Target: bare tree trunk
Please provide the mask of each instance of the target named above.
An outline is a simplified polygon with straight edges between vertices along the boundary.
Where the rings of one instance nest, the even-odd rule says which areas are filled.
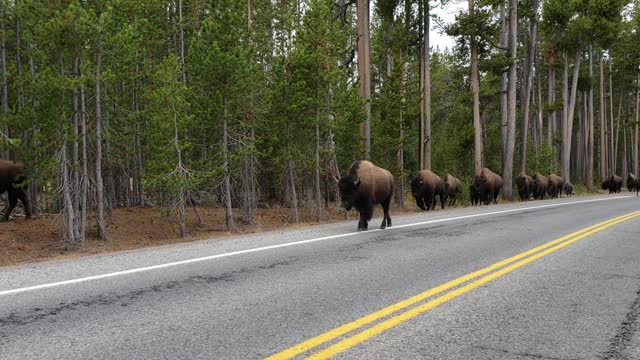
[[[102,58],[101,49],[99,49],[96,58],[96,73],[95,78],[96,82],[95,89],[95,122],[96,144],[96,160],[95,164],[97,196],[97,224],[99,235],[102,240],[109,240],[106,230],[106,226],[104,218],[104,187],[102,173],[102,121],[101,98],[101,72]]]
[[[103,116],[103,122],[104,156],[104,161],[103,165],[106,173],[105,179],[106,199],[107,200],[105,204],[107,209],[107,213],[111,214],[115,206],[116,208],[116,200],[114,174],[111,157],[110,134],[110,125],[109,116]],[[105,80],[104,87],[104,98],[109,99],[107,94],[108,84]],[[116,102],[114,99],[113,103],[115,107]]]
[[[607,176],[608,162],[608,156],[607,154],[608,150],[606,134],[606,125],[607,127],[606,117],[604,83],[604,59],[602,53],[600,55],[599,67],[600,73],[599,79],[600,101],[600,180],[604,180]]]
[[[145,206],[145,200],[144,189],[142,183],[144,176],[144,165],[143,156],[140,139],[140,126],[139,122],[140,106],[138,95],[135,89],[138,87],[138,84],[134,84],[133,105],[133,109],[136,116],[136,121],[134,138],[135,146],[136,169],[135,173],[136,179],[137,206]],[[140,63],[136,61],[136,77],[138,77],[140,73]]]
[[[632,144],[633,146],[633,172],[636,176],[640,175],[638,173],[638,123],[640,123],[640,88],[636,92],[636,115],[634,127],[634,139]],[[638,75],[638,82],[640,85],[640,75]]]
[[[80,190],[79,142],[78,144],[79,136],[79,91],[77,87],[73,89],[72,96],[72,104],[73,108],[72,123],[73,138],[72,145],[72,168],[71,172],[72,188],[74,195],[72,200],[74,208],[74,215],[77,216],[75,222],[79,224],[80,222],[80,196],[77,195]],[[79,77],[79,58],[75,57],[73,64],[73,76],[76,81]]]
[[[588,139],[586,184],[588,190],[592,192],[594,185],[593,173],[594,171],[594,99],[593,84],[589,87],[588,122]],[[593,54],[594,54],[592,46],[590,44],[589,51],[589,75],[592,80],[593,78]]]
[[[358,39],[358,67],[360,87],[360,95],[365,101],[365,108],[367,116],[365,123],[360,125],[361,135],[364,141],[365,159],[370,159],[371,143],[371,85],[370,62],[370,44],[369,21],[369,0],[357,0],[357,17]]]
[[[478,56],[475,35],[472,35],[470,43],[471,61],[471,88],[473,96],[473,110],[474,132],[474,168],[475,174],[478,174],[483,166],[482,161],[482,130],[480,122],[480,85],[478,67]],[[472,19],[474,16],[474,5],[475,0],[468,0],[469,8],[469,14]]]
[[[504,167],[507,145],[508,102],[508,71],[503,70],[501,76],[500,88],[501,124],[502,145],[501,152],[501,158],[503,167]],[[508,23],[506,13],[504,0],[501,0],[500,5],[500,20],[501,24],[500,37],[500,48],[507,48],[508,44]]]
[[[322,215],[322,198],[320,184],[320,130],[319,126],[320,116],[320,111],[319,106],[316,110],[316,114],[315,135],[316,139],[315,154],[314,184],[316,204],[315,208],[316,216],[316,221],[321,221]]]
[[[422,160],[421,165],[421,169],[431,169],[431,81],[430,58],[429,33],[430,35],[430,7],[429,0],[423,0],[423,33],[422,56],[423,76],[422,81],[423,89],[423,105],[421,113],[421,121],[424,132],[420,134],[420,146],[422,149],[421,156]]]
[[[298,223],[299,221],[298,196],[297,195],[295,180],[295,175],[294,171],[293,160],[289,158],[288,164],[288,168],[291,196],[291,204],[295,223]]]
[[[81,199],[80,205],[81,209],[80,224],[80,238],[84,243],[86,236],[86,230],[88,207],[88,190],[89,182],[88,157],[87,134],[86,127],[87,129],[87,119],[86,104],[84,83],[80,88],[80,118],[82,138],[82,165],[81,188]]]
[[[243,164],[242,175],[242,197],[243,217],[243,221],[248,224],[255,224],[256,220],[257,198],[257,192],[256,159],[254,154],[255,132],[252,123],[248,136],[245,134],[245,142],[247,137],[248,139],[249,145],[243,145],[247,154],[244,155],[242,160]]]
[[[543,107],[542,84],[542,74],[540,70],[539,64],[538,62],[536,67],[537,75],[537,92],[538,104],[537,123],[537,131],[536,152],[538,152],[543,142],[543,137],[544,139],[543,132],[544,127],[543,120],[544,112]]]
[[[510,0],[509,31],[509,57],[511,62],[509,68],[508,99],[508,112],[507,135],[507,147],[503,170],[503,196],[506,200],[511,201],[513,197],[513,189],[512,185],[513,173],[513,164],[515,145],[516,109],[516,91],[517,51],[517,24],[518,20],[517,15],[517,0]]]
[[[64,207],[63,209],[64,219],[64,234],[66,242],[76,245],[80,242],[78,237],[76,225],[76,216],[74,212],[73,200],[72,200],[70,179],[68,173],[68,161],[66,153],[67,143],[65,135],[65,140],[63,141],[60,159],[62,178],[62,187]]]
[[[8,86],[7,75],[6,52],[6,42],[5,19],[4,2],[0,0],[0,60],[2,68],[1,80],[2,82],[2,114],[5,118],[8,113]],[[12,152],[9,146],[8,140],[11,136],[10,128],[5,124],[2,131],[5,139],[2,139],[3,142],[7,141],[7,145],[2,147],[4,151],[2,155],[4,159],[12,159]]]
[[[529,117],[531,98],[531,91],[533,84],[534,64],[537,42],[537,20],[536,22],[537,1],[533,1],[533,8],[534,11],[529,26],[530,40],[525,61],[525,78],[523,100],[523,123],[521,149],[521,162],[520,171],[524,172],[526,169],[527,152],[529,123]]]
[[[610,104],[610,124],[609,131],[610,135],[609,152],[609,170],[611,174],[615,173],[615,145],[613,136],[614,132],[614,119],[613,100],[612,77],[612,61],[610,58],[609,63],[609,82],[610,92],[609,96]]]
[[[623,163],[622,165],[623,171],[621,175],[624,177],[628,174],[628,164],[627,159],[628,161],[627,153],[628,155],[627,134],[627,129],[625,126],[623,129],[623,157]]]
[[[547,140],[548,144],[552,150],[556,149],[553,143],[553,139],[555,136],[555,121],[556,114],[555,110],[550,111],[548,115]],[[556,100],[555,95],[555,69],[550,68],[548,76],[548,99],[547,101],[549,105],[555,105]]]
[[[400,127],[399,132],[400,140],[400,144],[398,152],[398,165],[399,177],[398,182],[396,199],[401,208],[405,208],[404,185],[405,187],[404,168],[404,136],[405,138],[404,129],[404,110],[406,103],[405,92],[406,94],[406,85],[408,74],[408,61],[403,64],[402,80],[401,81],[402,95],[400,113]]]
[[[624,91],[621,91],[619,105],[617,123],[615,134],[615,141],[613,142],[612,161],[612,174],[616,174],[617,172],[618,157],[619,139],[619,135],[621,123],[622,103]],[[612,134],[613,132],[613,126],[612,128]]]
[[[225,96],[224,102],[223,141],[223,163],[224,161],[223,170],[224,195],[225,209],[225,221],[228,229],[235,229],[235,224],[233,218],[233,213],[231,197],[230,172],[229,169],[228,140],[229,135],[228,126],[228,106],[226,97]]]

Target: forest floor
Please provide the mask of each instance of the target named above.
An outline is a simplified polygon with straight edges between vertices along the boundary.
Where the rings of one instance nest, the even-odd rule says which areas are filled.
[[[178,227],[170,209],[158,207],[115,208],[109,219],[107,231],[111,241],[101,241],[97,236],[97,231],[88,230],[88,240],[82,248],[70,248],[63,239],[62,216],[47,214],[36,216],[31,221],[17,214],[10,222],[0,222],[0,266],[4,266],[81,256],[185,242],[233,236],[292,227],[301,227],[318,224],[311,213],[301,208],[300,213],[300,222],[294,223],[291,208],[281,208],[257,209],[257,223],[252,225],[242,223],[241,209],[234,209],[236,229],[232,231],[226,230],[224,209],[215,207],[197,207],[202,223],[198,224],[198,218],[192,207],[187,209],[187,223],[189,235],[186,239],[180,237]],[[347,212],[334,204],[324,209],[322,223],[328,223],[358,219],[357,212]],[[392,208],[392,214],[413,213],[418,208],[413,204],[408,204],[407,209]],[[377,207],[373,216],[379,216],[382,210]],[[94,225],[94,221],[89,220],[88,226]]]
[[[198,218],[192,207],[187,209],[187,222],[189,237],[180,238],[176,221],[170,209],[158,207],[115,208],[109,219],[107,231],[112,241],[105,242],[99,239],[95,230],[89,229],[87,243],[79,248],[70,248],[63,238],[62,217],[58,215],[44,214],[28,220],[18,214],[8,222],[0,222],[0,266],[6,266],[57,259],[90,255],[162,245],[227,237],[293,227],[302,227],[317,224],[312,213],[301,207],[300,222],[294,223],[291,208],[257,208],[257,224],[246,224],[242,222],[240,209],[233,210],[237,228],[232,231],[226,230],[224,209],[216,207],[198,207],[198,212],[203,222],[198,224]],[[347,212],[333,204],[324,209],[322,223],[328,223],[344,221],[357,221],[359,215],[354,211]],[[418,209],[412,199],[408,198],[407,207],[403,209],[392,205],[391,215],[400,214],[415,213]],[[381,209],[376,206],[374,216],[381,216]],[[89,219],[89,226],[95,223]]]

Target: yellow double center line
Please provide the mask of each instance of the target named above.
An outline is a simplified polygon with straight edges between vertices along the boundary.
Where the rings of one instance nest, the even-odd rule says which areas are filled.
[[[363,342],[370,338],[474,289],[584,238],[620,223],[631,219],[640,216],[640,211],[636,211],[580,230],[519,254],[474,272],[468,274],[370,314],[303,342],[267,358],[267,360],[286,359],[292,358],[383,318],[455,287],[459,287],[449,292],[403,312],[342,340],[308,357],[308,359],[325,359]],[[470,280],[475,280],[463,286],[460,286]]]

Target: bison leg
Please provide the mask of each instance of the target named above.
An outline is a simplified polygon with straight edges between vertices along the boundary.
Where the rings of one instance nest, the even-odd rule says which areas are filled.
[[[360,220],[358,226],[358,231],[364,231],[368,230],[368,222],[372,217],[373,211],[373,207],[370,200],[369,200],[363,209],[359,209],[360,216]]]
[[[22,203],[24,207],[25,215],[26,213],[26,218],[31,218],[31,211],[26,193],[22,190],[17,194],[17,197]]]
[[[441,209],[445,209],[445,203],[447,198],[447,194],[443,192],[438,196],[440,196],[441,208]]]
[[[9,201],[9,206],[5,211],[5,213],[3,219],[4,221],[8,221],[11,214],[17,203],[17,198],[15,194],[13,192],[9,191],[8,195]]]
[[[384,229],[387,227],[391,227],[391,219],[389,215],[389,212],[391,200],[392,196],[391,195],[381,203],[381,205],[383,209],[383,219],[380,229]]]

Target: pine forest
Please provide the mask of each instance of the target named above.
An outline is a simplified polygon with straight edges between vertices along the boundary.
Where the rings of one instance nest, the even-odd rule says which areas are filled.
[[[452,22],[443,22],[438,11],[454,4],[448,0],[0,0],[0,158],[23,163],[31,213],[58,214],[65,242],[81,246],[90,236],[109,240],[111,215],[117,208],[161,207],[172,220],[177,236],[188,236],[187,214],[205,206],[223,209],[226,229],[257,222],[256,210],[277,205],[288,209],[293,222],[301,221],[302,212],[321,222],[329,209],[340,206],[339,180],[356,160],[367,159],[392,173],[395,183],[393,210],[413,204],[410,182],[420,170],[429,169],[439,175],[452,174],[462,180],[463,202],[469,201],[469,185],[483,167],[503,176],[502,198],[508,202],[517,199],[516,177],[521,172],[559,175],[585,191],[594,191],[613,174],[626,178],[631,173],[638,175],[640,92],[640,1],[616,0],[467,0]],[[435,30],[453,37],[456,45],[443,49],[429,42]]]

